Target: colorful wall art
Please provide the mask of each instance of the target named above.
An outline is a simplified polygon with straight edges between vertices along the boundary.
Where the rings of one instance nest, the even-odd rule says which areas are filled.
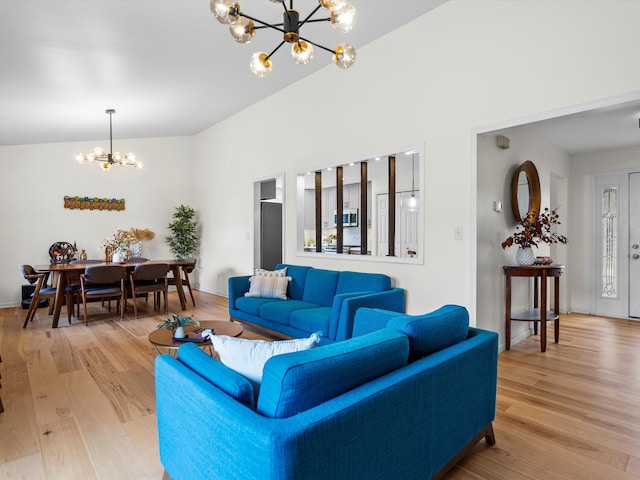
[[[71,196],[64,196],[64,208],[73,209],[107,210],[117,210],[115,211],[125,210],[125,199],[89,197]]]

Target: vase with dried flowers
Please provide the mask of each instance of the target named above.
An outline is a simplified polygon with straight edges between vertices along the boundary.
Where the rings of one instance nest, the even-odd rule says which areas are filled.
[[[568,240],[565,236],[558,233],[552,230],[554,226],[561,224],[557,211],[559,207],[557,207],[552,210],[545,208],[543,212],[537,215],[530,216],[518,222],[515,232],[502,243],[502,249],[518,244],[519,248],[516,254],[516,260],[519,265],[532,265],[535,261],[535,256],[531,247],[537,247],[540,243],[544,243],[548,245],[559,243],[566,244]]]
[[[141,240],[152,240],[156,236],[150,229],[142,229],[132,228],[129,230],[116,229],[112,236],[104,240],[102,246],[106,251],[107,261],[112,261],[116,263],[135,257],[142,257],[142,251]]]

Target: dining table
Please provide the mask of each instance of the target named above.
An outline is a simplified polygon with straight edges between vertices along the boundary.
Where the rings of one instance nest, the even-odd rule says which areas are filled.
[[[127,271],[132,271],[139,262],[106,262],[100,263],[76,261],[71,263],[55,263],[39,265],[35,265],[34,269],[39,272],[50,272],[57,277],[55,288],[56,292],[54,304],[52,323],[52,328],[57,328],[63,303],[65,302],[65,290],[69,282],[69,278],[82,274],[88,266],[103,265],[120,265],[125,266]],[[172,272],[175,279],[175,283],[182,310],[186,310],[186,299],[183,288],[182,277],[180,271],[182,267],[195,266],[194,260],[173,260],[148,260],[144,263],[159,263],[168,264]]]

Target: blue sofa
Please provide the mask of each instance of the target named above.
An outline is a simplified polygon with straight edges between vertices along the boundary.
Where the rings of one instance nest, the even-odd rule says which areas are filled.
[[[277,264],[276,270],[287,268],[286,274],[290,279],[287,291],[287,300],[275,298],[244,297],[249,290],[249,276],[239,276],[228,278],[228,301],[230,317],[288,337],[307,337],[314,332],[321,332],[322,336],[321,345],[347,339],[352,336],[353,323],[357,309],[363,307],[377,308],[400,312],[404,312],[404,289],[392,288],[390,277],[382,274],[327,270],[288,264]]]
[[[264,366],[262,383],[256,400],[248,381],[192,344],[181,346],[176,359],[167,354],[157,357],[155,373],[160,460],[173,480],[221,479],[228,480],[368,480],[400,478],[404,480],[439,478],[484,437],[489,445],[494,443],[492,424],[495,415],[498,339],[496,333],[468,327],[468,313],[463,307],[446,306],[436,312],[418,317],[365,308],[358,310],[356,321],[360,334],[350,339],[299,352],[278,355],[269,359]],[[387,325],[379,330],[365,332],[376,323]]]

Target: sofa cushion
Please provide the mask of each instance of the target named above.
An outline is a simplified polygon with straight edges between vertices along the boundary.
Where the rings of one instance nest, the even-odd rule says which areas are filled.
[[[311,269],[307,274],[303,297],[302,298],[304,301],[330,307],[333,302],[333,298],[336,292],[336,288],[338,277],[340,272],[331,270],[315,269]]]
[[[325,337],[330,333],[328,332],[331,313],[331,308],[327,307],[320,307],[318,308],[312,308],[293,311],[290,316],[289,322],[291,326],[307,332],[321,332],[322,336]]]
[[[390,276],[382,274],[366,273],[347,271],[340,272],[336,290],[336,294],[366,291],[379,292],[389,290],[391,286]]]
[[[287,274],[291,279],[289,283],[288,294],[289,298],[297,300],[302,300],[307,274],[313,267],[284,264],[279,264],[274,268],[278,270],[283,268],[287,268]]]
[[[387,324],[387,328],[394,329],[407,335],[410,343],[410,360],[421,358],[460,342],[467,338],[469,325],[469,316],[466,308],[456,305],[446,305],[434,311],[423,315],[403,315],[391,318]]]
[[[268,359],[276,355],[310,349],[320,340],[319,334],[313,334],[308,338],[278,341],[252,340],[220,335],[214,335],[210,336],[213,347],[218,354],[222,363],[249,380],[255,392],[259,391],[263,373],[263,366]]]
[[[253,386],[248,379],[214,359],[193,343],[187,343],[178,348],[178,359],[190,369],[244,405],[254,410],[255,408],[255,399]]]
[[[244,297],[253,297],[287,299],[287,290],[289,277],[267,276],[256,275],[249,278],[250,284],[249,291],[245,293]]]
[[[236,309],[256,316],[260,316],[260,309],[264,304],[273,302],[278,303],[287,303],[283,300],[279,299],[256,297],[240,297],[236,299],[235,306]]]
[[[272,271],[259,268],[256,271],[255,275],[259,276],[276,277],[286,277],[287,267],[282,267],[284,268],[274,270]]]
[[[309,409],[407,364],[409,345],[407,337],[401,333],[386,329],[359,337],[305,351],[277,356],[268,360],[264,368],[261,390],[258,398],[257,411],[266,416],[274,418],[285,418]]]
[[[317,308],[320,305],[299,300],[287,300],[286,302],[270,303],[266,303],[259,309],[260,315],[263,319],[275,322],[282,324],[289,325],[292,312],[303,309]]]

